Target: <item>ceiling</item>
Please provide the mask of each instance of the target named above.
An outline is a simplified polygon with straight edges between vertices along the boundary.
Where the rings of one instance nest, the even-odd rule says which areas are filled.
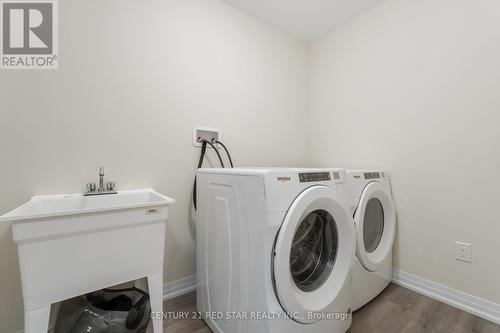
[[[281,30],[301,39],[309,41],[319,37],[332,30],[338,25],[377,3],[382,0],[221,0],[224,2],[253,16],[266,23],[274,26]]]

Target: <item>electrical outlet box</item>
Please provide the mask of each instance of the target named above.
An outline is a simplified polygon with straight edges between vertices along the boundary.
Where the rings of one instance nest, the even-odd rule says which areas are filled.
[[[455,250],[456,260],[467,262],[470,263],[472,262],[471,251],[471,245],[470,243],[458,242],[457,240]]]
[[[196,147],[201,147],[203,142],[201,141],[206,140],[210,142],[214,142],[214,146],[215,145],[215,141],[221,141],[221,133],[220,129],[200,126],[196,126],[193,130],[193,145]],[[209,145],[208,148],[210,147]]]

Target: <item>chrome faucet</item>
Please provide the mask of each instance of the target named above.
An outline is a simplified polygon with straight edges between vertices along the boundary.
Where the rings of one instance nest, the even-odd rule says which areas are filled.
[[[100,167],[99,172],[99,186],[98,190],[99,192],[103,192],[104,190],[104,168],[102,167]]]
[[[117,193],[115,189],[116,185],[114,181],[109,181],[105,183],[104,182],[104,175],[105,175],[103,167],[100,167],[99,172],[99,186],[97,189],[96,183],[88,183],[87,186],[87,192],[83,195],[87,196],[102,195],[112,194],[116,194]]]

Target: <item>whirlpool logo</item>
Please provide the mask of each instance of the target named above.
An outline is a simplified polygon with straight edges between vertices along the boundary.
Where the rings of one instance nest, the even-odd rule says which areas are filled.
[[[289,176],[278,176],[277,179],[280,182],[285,183],[289,181],[291,181],[291,177]]]
[[[57,0],[33,0],[29,1],[9,0],[0,0],[0,13],[2,33],[1,34],[1,58],[0,67],[4,69],[58,69],[58,29]]]

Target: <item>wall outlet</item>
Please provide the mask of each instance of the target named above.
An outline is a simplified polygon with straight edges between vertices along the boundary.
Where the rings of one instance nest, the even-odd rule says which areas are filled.
[[[196,147],[201,147],[202,145],[202,141],[204,140],[208,140],[209,142],[213,142],[217,141],[221,141],[221,133],[220,129],[200,126],[198,126],[193,129],[193,145]],[[207,147],[210,148],[210,146]]]
[[[456,260],[472,263],[471,252],[471,245],[470,243],[458,242],[457,240],[455,250]]]

